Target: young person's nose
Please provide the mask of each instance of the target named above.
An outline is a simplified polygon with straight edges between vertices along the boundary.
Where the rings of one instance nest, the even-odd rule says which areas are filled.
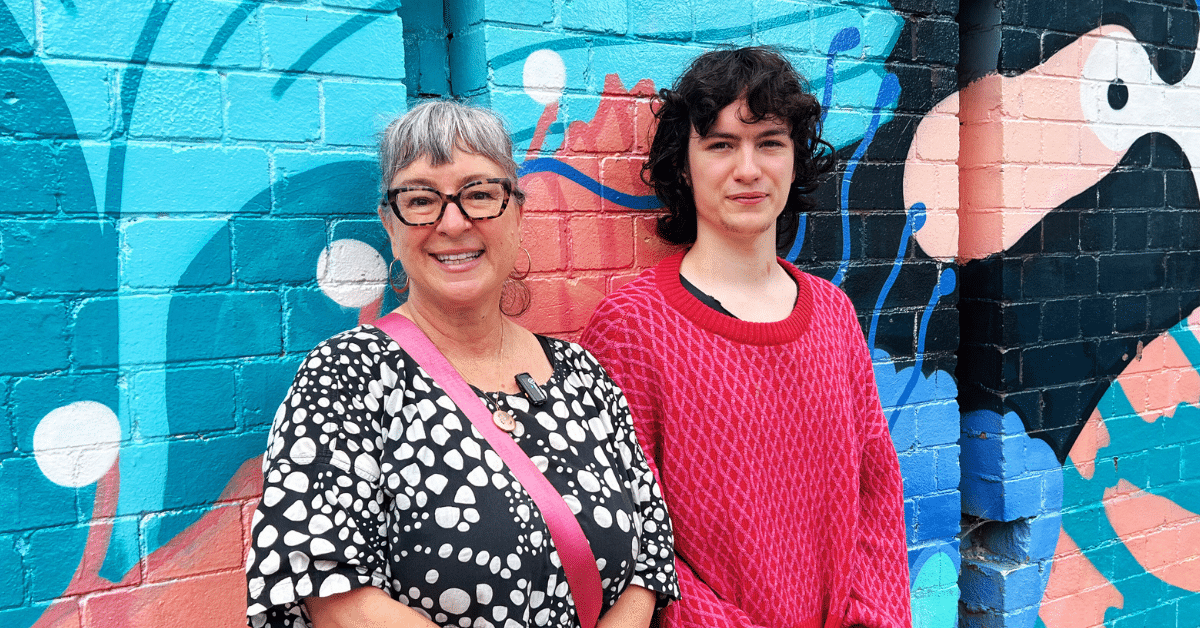
[[[735,175],[738,180],[756,180],[761,174],[761,167],[758,161],[758,156],[753,148],[747,147],[742,147],[736,153]]]

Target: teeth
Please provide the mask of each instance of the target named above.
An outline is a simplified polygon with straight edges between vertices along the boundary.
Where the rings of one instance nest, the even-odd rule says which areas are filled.
[[[434,258],[443,263],[455,263],[467,261],[474,259],[480,256],[483,253],[480,251],[455,254],[436,254]]]

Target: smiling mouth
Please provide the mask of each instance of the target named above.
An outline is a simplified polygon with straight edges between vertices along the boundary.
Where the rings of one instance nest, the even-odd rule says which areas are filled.
[[[433,254],[433,257],[443,264],[453,265],[468,262],[481,256],[483,252],[481,251],[452,254]]]

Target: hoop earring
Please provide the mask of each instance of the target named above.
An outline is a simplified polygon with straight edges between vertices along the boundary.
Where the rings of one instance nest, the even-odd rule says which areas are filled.
[[[394,266],[398,259],[393,259],[391,263],[389,263],[388,270],[388,284],[397,295],[401,295],[409,289],[409,278],[406,272],[404,274],[404,282],[402,286],[398,288],[396,286],[394,280],[395,279],[393,270]]]
[[[527,249],[521,247],[527,258],[527,268],[522,272],[514,268],[503,286],[500,308],[502,313],[511,317],[519,316],[527,311],[531,304],[531,294],[529,288],[523,280],[529,275],[532,267],[531,257]]]
[[[527,260],[527,266],[524,271],[520,271],[515,268],[509,273],[509,279],[517,281],[521,281],[527,277],[531,271],[532,267],[532,262],[530,254],[526,248],[522,246],[520,250],[525,253]]]

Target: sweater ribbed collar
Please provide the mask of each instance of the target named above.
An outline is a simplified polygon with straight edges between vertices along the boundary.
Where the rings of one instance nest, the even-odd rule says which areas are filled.
[[[668,304],[691,322],[713,333],[739,343],[758,345],[777,345],[794,341],[807,331],[811,317],[812,297],[807,276],[785,260],[777,259],[783,268],[795,277],[798,288],[796,304],[788,317],[780,321],[765,323],[745,321],[719,313],[703,303],[683,287],[679,279],[680,267],[686,249],[664,259],[655,269],[655,282]]]

